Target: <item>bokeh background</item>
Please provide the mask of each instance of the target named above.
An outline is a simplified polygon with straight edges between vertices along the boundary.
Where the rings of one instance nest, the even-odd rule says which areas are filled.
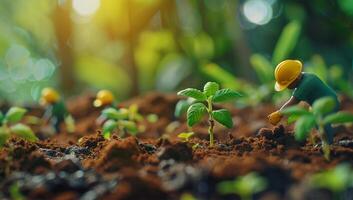
[[[273,69],[281,60],[289,58],[299,59],[304,62],[306,71],[315,72],[325,81],[344,95],[352,96],[353,30],[353,0],[179,0],[0,0],[0,98],[14,103],[31,102],[38,100],[42,87],[49,86],[57,88],[67,97],[104,88],[112,90],[116,95],[121,100],[153,90],[171,92],[187,86],[199,87],[207,81],[212,80],[219,82],[225,87],[230,87],[244,93],[246,97],[244,101],[250,104],[281,99],[289,93],[273,94]]]

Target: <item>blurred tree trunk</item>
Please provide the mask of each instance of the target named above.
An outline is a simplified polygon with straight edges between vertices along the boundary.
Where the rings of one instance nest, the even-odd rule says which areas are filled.
[[[237,18],[237,11],[239,10],[238,6],[239,2],[237,1],[231,0],[227,0],[227,4],[225,12],[225,16],[229,23],[228,24],[228,28],[232,34],[234,36],[232,37],[233,43],[233,54],[236,59],[235,60],[234,66],[238,66],[234,69],[239,73],[238,76],[244,77],[248,79],[249,80],[255,80],[254,73],[249,73],[249,69],[252,69],[250,65],[250,62],[251,50],[248,45],[246,41],[247,41],[241,28],[238,21],[236,20]]]
[[[67,1],[61,5],[57,5],[54,11],[53,16],[53,20],[57,42],[58,47],[57,52],[58,59],[60,60],[61,64],[59,67],[60,83],[60,87],[65,94],[69,94],[72,93],[74,83],[75,83],[74,79],[73,66],[74,59],[73,58],[72,49],[70,46],[70,40],[72,33],[72,25],[70,16],[71,12],[71,1]]]
[[[128,66],[129,74],[131,79],[132,85],[132,87],[130,91],[130,96],[135,96],[139,94],[139,78],[138,74],[139,72],[135,62],[134,53],[136,37],[136,33],[134,28],[133,27],[134,21],[135,23],[133,16],[133,10],[132,5],[130,0],[129,0],[127,4],[128,14],[128,22],[129,30],[127,34],[127,46],[125,58],[126,64]]]

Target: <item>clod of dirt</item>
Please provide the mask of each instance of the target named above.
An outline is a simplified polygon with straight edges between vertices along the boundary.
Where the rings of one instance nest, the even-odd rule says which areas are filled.
[[[57,172],[63,171],[65,172],[72,173],[81,169],[81,166],[80,166],[72,160],[70,159],[66,160],[64,160],[55,164],[54,168],[55,168]]]
[[[192,160],[192,148],[190,147],[185,143],[178,142],[178,143],[166,146],[161,148],[161,149],[157,154],[160,160],[164,160],[173,159],[177,161],[187,161]]]
[[[98,143],[103,142],[105,140],[100,131],[99,131],[94,135],[85,136],[79,139],[78,145],[82,147],[93,148],[97,147],[98,145]]]
[[[151,154],[155,153],[157,149],[154,145],[145,143],[139,143],[139,146],[141,150],[149,154]]]
[[[281,125],[274,128],[275,129],[262,128],[259,130],[258,135],[265,137],[267,139],[271,140],[281,138],[279,137],[284,137],[285,135],[285,129],[283,125]]]
[[[124,166],[134,167],[137,163],[134,159],[134,156],[139,154],[139,146],[138,146],[136,138],[132,137],[129,137],[124,139],[118,140],[112,140],[101,150],[99,159],[93,164],[99,169],[108,172],[112,172],[117,170]]]
[[[121,172],[122,176],[119,180],[119,185],[112,191],[101,199],[106,199],[111,200],[115,199],[124,200],[144,200],[146,199],[161,200],[169,199],[168,198],[166,191],[161,187],[160,182],[156,177],[148,176],[141,176],[134,170],[130,168],[124,168]]]

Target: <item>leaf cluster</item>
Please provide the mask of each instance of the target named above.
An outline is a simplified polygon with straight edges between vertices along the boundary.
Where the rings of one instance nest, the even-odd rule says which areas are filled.
[[[138,129],[137,122],[142,121],[143,119],[142,115],[138,113],[138,106],[134,104],[130,106],[128,107],[130,108],[123,108],[117,109],[112,107],[104,109],[101,114],[101,116],[107,119],[108,119],[103,125],[103,134],[104,138],[109,139],[112,132],[117,129],[121,130],[124,134],[126,132],[131,135],[135,135],[138,133]]]
[[[344,123],[353,122],[353,113],[341,112],[332,113],[336,105],[336,101],[331,97],[324,97],[319,99],[313,103],[311,112],[305,109],[298,106],[293,106],[285,109],[280,112],[283,114],[289,116],[289,123],[295,122],[295,138],[298,140],[305,140],[312,129],[317,126],[324,126],[327,124],[340,124]]]
[[[190,137],[192,137],[194,134],[194,132],[183,132],[179,134],[178,133],[178,138],[179,138],[184,142],[188,142]]]
[[[6,115],[1,112],[0,113],[0,147],[2,147],[6,142],[12,134],[20,137],[26,140],[33,142],[38,140],[38,139],[33,132],[28,126],[21,123],[19,123],[22,119],[27,111],[26,109],[18,107],[12,107],[7,111]]]
[[[251,196],[256,193],[260,192],[266,189],[267,185],[267,180],[255,173],[256,172],[252,172],[244,176],[238,177],[237,179],[229,181],[223,181],[218,184],[217,185],[217,191],[222,194],[226,195],[231,194],[237,194],[243,198],[244,199],[251,199]]]
[[[178,92],[178,96],[179,95],[185,96],[193,99],[191,104],[187,110],[187,123],[190,127],[201,121],[203,116],[208,113],[211,117],[224,126],[228,128],[233,128],[233,123],[231,115],[229,111],[225,109],[215,110],[212,109],[212,103],[220,103],[230,101],[235,99],[241,96],[239,93],[230,89],[220,89],[218,84],[214,82],[209,82],[204,85],[203,91],[193,88],[188,88]],[[205,102],[209,105],[206,107]]]
[[[337,194],[342,194],[343,191],[351,187],[353,187],[353,170],[349,164],[340,164],[334,168],[321,172],[315,174],[310,177],[309,180],[310,186],[316,188],[323,188],[328,189],[333,192]]]

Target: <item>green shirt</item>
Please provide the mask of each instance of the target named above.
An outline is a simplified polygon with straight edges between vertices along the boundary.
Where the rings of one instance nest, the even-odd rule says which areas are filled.
[[[338,102],[337,96],[334,90],[327,85],[315,75],[310,73],[303,73],[302,79],[300,81],[299,85],[295,88],[293,92],[293,96],[297,99],[301,101],[304,101],[312,105],[313,102],[318,99],[329,96],[334,98],[337,102],[337,106],[339,105]]]
[[[52,107],[52,116],[57,116],[55,117],[60,118],[64,119],[66,117],[67,113],[66,107],[64,102],[63,101],[59,101],[59,102],[53,104]]]

